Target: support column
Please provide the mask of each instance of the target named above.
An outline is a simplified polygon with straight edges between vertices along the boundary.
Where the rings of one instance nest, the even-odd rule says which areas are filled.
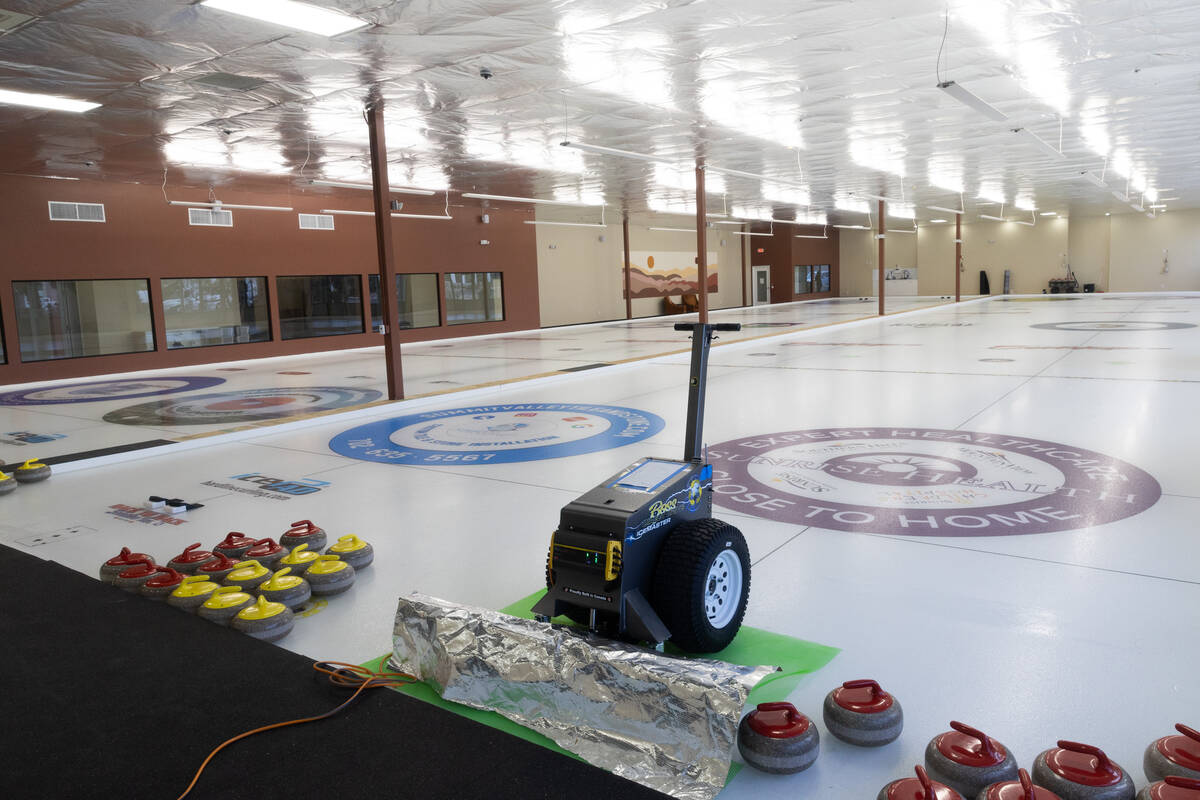
[[[954,265],[955,279],[955,303],[960,302],[961,296],[962,249],[962,231],[961,224],[962,214],[956,214],[955,241],[955,261]]]
[[[376,91],[366,107],[369,136],[377,251],[380,279],[380,310],[384,327],[383,335],[389,400],[398,400],[404,397],[396,290],[396,278],[390,209],[389,184],[387,168],[387,152],[384,132],[383,101]]]
[[[628,212],[623,217],[623,238],[624,268],[623,272],[626,315],[626,319],[632,319],[631,274],[631,262]]]
[[[881,199],[878,203],[877,232],[878,252],[877,267],[878,277],[877,281],[878,287],[878,314],[881,316],[885,314],[885,284],[884,272],[885,250],[885,203]]]
[[[751,237],[738,237],[743,240],[739,244],[739,248],[741,255],[741,268],[742,300],[741,305],[744,307],[749,305],[747,289],[748,284],[747,273],[747,252],[750,246],[750,241]],[[746,226],[744,225],[740,227],[744,230]]]
[[[708,323],[707,260],[706,226],[707,222],[705,184],[705,171],[703,159],[697,159],[695,172],[696,178],[696,207],[697,215],[696,220],[697,242],[697,275],[699,287],[699,323]]]

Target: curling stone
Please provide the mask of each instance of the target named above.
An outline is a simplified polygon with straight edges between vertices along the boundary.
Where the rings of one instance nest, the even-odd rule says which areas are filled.
[[[273,642],[285,637],[294,627],[294,616],[292,611],[282,603],[268,601],[265,597],[260,596],[257,602],[240,610],[230,623],[234,629],[264,641]]]
[[[978,794],[975,800],[1061,800],[1058,795],[1048,789],[1034,785],[1027,771],[1023,768],[1018,770],[1018,779],[1014,781],[1005,781],[992,784]]]
[[[30,459],[26,461],[13,472],[13,476],[18,482],[25,483],[30,483],[42,481],[50,477],[51,473],[51,467],[35,459]]]
[[[272,571],[255,560],[240,561],[224,580],[225,585],[235,585],[241,587],[244,591],[251,592],[257,589],[257,587],[271,576]]]
[[[235,560],[243,560],[246,551],[256,543],[254,539],[239,532],[230,532],[222,541],[213,547],[213,552]]]
[[[1060,740],[1055,748],[1047,750],[1038,755],[1033,765],[1032,776],[1035,783],[1056,793],[1064,800],[1134,800],[1135,792],[1132,780],[1126,771],[1109,759],[1103,751],[1092,745]]]
[[[142,584],[157,573],[158,568],[149,557],[136,559],[112,581],[113,585],[125,591],[132,593],[138,593]]]
[[[310,584],[302,577],[291,574],[291,568],[285,567],[274,573],[270,579],[260,584],[258,588],[259,595],[269,601],[281,603],[294,610],[309,600],[312,594]]]
[[[255,600],[253,596],[241,590],[239,586],[231,586],[227,585],[216,589],[200,606],[197,611],[198,616],[207,620],[223,626],[229,625],[231,621],[242,609],[254,604]]]
[[[963,800],[962,796],[955,790],[938,782],[931,780],[924,768],[918,764],[915,768],[917,778],[906,778],[893,781],[882,788],[877,796],[877,800]]]
[[[1174,727],[1182,735],[1161,737],[1146,748],[1144,759],[1144,769],[1147,779],[1152,782],[1161,780],[1170,774],[1191,779],[1200,779],[1200,732],[1180,723]]]
[[[1192,779],[1170,774],[1162,780],[1145,787],[1137,796],[1136,800],[1200,800],[1200,780]]]
[[[992,783],[1018,780],[1018,766],[1014,757],[1002,744],[978,730],[953,720],[950,724],[952,730],[935,736],[929,743],[925,751],[925,766],[930,778],[952,787],[965,797],[973,798]]]
[[[139,593],[145,598],[156,601],[164,601],[176,589],[181,585],[185,575],[173,568],[159,566],[157,570],[157,574],[150,577],[139,587]]]
[[[202,543],[196,542],[186,547],[183,552],[175,556],[168,562],[167,566],[189,575],[194,574],[199,567],[216,560],[218,556],[208,550],[198,550]]]
[[[737,746],[745,762],[751,766],[768,773],[789,774],[805,770],[815,762],[819,753],[819,732],[809,719],[788,702],[759,703],[757,708],[742,718],[738,731]]]
[[[823,704],[823,720],[828,731],[837,738],[854,745],[871,747],[885,745],[899,737],[903,728],[903,714],[899,702],[890,694],[882,689],[876,681],[867,679],[848,681],[828,694]]]
[[[245,554],[244,559],[254,560],[271,569],[275,569],[278,562],[288,551],[272,538],[263,538],[255,541]]]
[[[279,567],[290,567],[293,575],[303,575],[316,562],[320,553],[308,550],[308,544],[299,544],[292,548],[291,552],[279,561]]]
[[[290,528],[281,535],[279,542],[283,547],[289,550],[301,544],[306,544],[314,551],[319,551],[326,545],[327,539],[326,533],[322,528],[315,526],[310,520],[303,520],[292,523]]]
[[[18,483],[13,477],[6,473],[0,470],[0,495],[4,495],[14,491],[17,487]]]
[[[228,574],[235,569],[238,561],[221,554],[216,554],[215,559],[204,564],[199,567],[194,574],[205,577],[209,580],[219,584],[223,583]]]
[[[102,563],[99,575],[100,580],[104,583],[112,584],[118,575],[136,564],[148,562],[153,563],[153,558],[149,554],[131,552],[128,547],[122,547],[119,554]]]
[[[182,582],[167,598],[166,602],[171,606],[190,613],[195,613],[198,609],[220,586],[204,575],[185,576]]]
[[[320,556],[316,562],[306,571],[306,578],[309,584],[313,595],[329,596],[339,594],[349,589],[355,581],[355,569],[335,555],[326,554]]]
[[[354,535],[340,536],[336,543],[327,548],[326,554],[336,555],[356,570],[364,568],[372,563],[374,557],[373,548],[370,544]]]

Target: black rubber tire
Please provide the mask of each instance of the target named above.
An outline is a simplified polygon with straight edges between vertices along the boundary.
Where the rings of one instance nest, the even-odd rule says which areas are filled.
[[[740,530],[715,518],[683,522],[672,531],[660,551],[655,571],[654,608],[671,632],[671,642],[682,650],[695,653],[715,653],[728,646],[739,630],[745,613],[751,580],[751,567],[747,544]],[[709,570],[715,560],[726,551],[733,551],[741,564],[743,579],[737,610],[730,621],[720,628],[715,628],[709,621],[705,612],[704,601]]]

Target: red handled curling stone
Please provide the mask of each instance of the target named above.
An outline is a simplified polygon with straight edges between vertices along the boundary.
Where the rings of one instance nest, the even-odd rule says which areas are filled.
[[[217,559],[218,555],[206,550],[199,550],[201,543],[197,542],[185,548],[183,552],[175,556],[168,562],[167,566],[178,571],[189,575],[194,574],[198,568]]]
[[[294,628],[294,616],[292,611],[282,603],[271,602],[261,595],[257,602],[240,610],[230,623],[234,629],[258,639],[269,642],[277,641],[287,635]]]
[[[1058,795],[1048,789],[1034,785],[1027,771],[1023,768],[1018,770],[1018,780],[993,783],[978,794],[975,800],[1061,800]]]
[[[738,731],[737,746],[746,764],[768,773],[789,774],[805,770],[815,762],[819,753],[819,732],[809,719],[788,702],[759,703],[757,708],[742,718]]]
[[[307,544],[312,551],[319,551],[326,545],[327,539],[326,532],[321,528],[316,526],[309,520],[302,520],[292,523],[290,528],[280,537],[279,542],[283,547],[289,550],[301,544]]]
[[[1152,782],[1161,780],[1170,774],[1191,779],[1200,779],[1200,732],[1180,723],[1174,727],[1182,735],[1161,737],[1146,748],[1144,759],[1144,769],[1147,779]]]
[[[306,573],[306,579],[310,585],[312,594],[320,596],[330,596],[342,593],[350,588],[355,581],[355,571],[353,567],[341,560],[338,556],[326,554],[320,556],[310,567]]]
[[[231,586],[226,585],[216,589],[201,605],[197,611],[198,616],[219,625],[225,626],[229,625],[231,620],[243,609],[255,603],[255,598],[248,593],[241,591],[240,587],[235,585]]]
[[[142,559],[137,559],[114,579],[112,583],[123,590],[132,593],[137,593],[140,589],[141,585],[157,573],[158,568],[149,557]]]
[[[213,552],[226,556],[236,561],[243,560],[247,550],[255,544],[256,540],[239,532],[234,531],[227,534],[225,538],[213,548]]]
[[[1170,774],[1162,781],[1151,784],[1142,790],[1137,796],[1137,800],[1200,800],[1200,780],[1192,779]]]
[[[258,590],[260,596],[272,602],[281,603],[293,610],[297,609],[310,599],[312,594],[310,585],[305,579],[299,576],[289,574],[292,570],[287,566],[274,573],[271,578],[259,585]]]
[[[848,743],[859,746],[882,746],[897,739],[903,730],[903,714],[900,704],[873,679],[848,681],[828,694],[823,705],[823,719],[827,729],[834,736]]]
[[[1002,744],[978,730],[953,720],[950,724],[952,730],[935,736],[928,744],[925,753],[925,766],[930,778],[952,787],[965,797],[973,798],[989,785],[1003,781],[1014,781],[1018,779],[1018,766],[1014,757]]]
[[[226,585],[235,585],[247,592],[254,592],[260,584],[269,579],[272,571],[254,560],[238,562],[234,569],[224,579]]]
[[[154,563],[152,558],[149,554],[131,552],[128,547],[122,547],[119,554],[102,563],[99,574],[100,581],[109,584],[113,584],[117,576],[134,565],[146,562]]]
[[[184,577],[182,582],[166,599],[167,604],[189,613],[196,613],[200,606],[221,586],[201,574]]]
[[[195,575],[204,576],[209,580],[219,584],[223,583],[228,574],[236,568],[238,561],[218,553],[215,560],[209,562],[202,565],[196,570]]]
[[[273,570],[281,558],[287,554],[287,550],[271,538],[263,538],[255,541],[251,547],[246,552],[244,558],[248,560],[255,560],[264,566]]]
[[[900,779],[892,782],[883,787],[877,796],[877,800],[963,800],[962,796],[955,790],[938,782],[931,780],[923,767],[918,764],[915,768],[917,777]]]
[[[157,574],[148,578],[140,587],[139,592],[145,598],[156,601],[163,601],[182,584],[183,580],[186,576],[173,568],[159,566],[157,570]]]
[[[1091,745],[1060,740],[1057,747],[1043,752],[1036,757],[1032,772],[1033,782],[1056,793],[1064,800],[1134,800],[1135,792],[1132,780],[1126,771],[1110,760],[1102,750]]]
[[[374,556],[372,545],[354,535],[346,535],[339,538],[336,543],[327,548],[326,554],[336,555],[356,570],[361,570],[372,563]]]

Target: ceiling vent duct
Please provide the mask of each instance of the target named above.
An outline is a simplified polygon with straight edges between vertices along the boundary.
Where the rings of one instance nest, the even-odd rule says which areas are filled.
[[[196,226],[206,226],[233,227],[232,211],[204,208],[188,208],[189,225]]]
[[[3,9],[0,9],[0,36],[13,32],[33,22],[36,18],[32,16]]]
[[[302,213],[298,215],[300,229],[311,230],[334,230],[334,219],[333,215],[323,214],[308,214]]]
[[[53,221],[68,221],[97,222],[102,223],[106,222],[104,204],[49,201],[49,218]]]

